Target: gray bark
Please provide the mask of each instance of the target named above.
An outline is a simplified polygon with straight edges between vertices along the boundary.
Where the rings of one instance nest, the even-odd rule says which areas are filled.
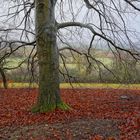
[[[36,0],[35,7],[36,5],[36,37],[37,51],[39,66],[39,94],[37,104],[34,108],[33,106],[32,112],[44,112],[53,111],[57,108],[62,110],[66,110],[70,109],[70,107],[61,101],[59,83],[59,59],[58,50],[57,46],[56,39],[57,28],[55,20],[55,15],[54,13],[56,0]]]
[[[59,61],[58,50],[56,42],[56,35],[57,29],[55,23],[55,16],[54,12],[55,4],[55,0],[52,3],[52,0],[36,0],[36,33],[37,49],[39,64],[39,91],[38,102],[37,106],[38,106],[36,111],[43,112],[54,110],[57,106],[57,105],[61,103],[59,85]]]

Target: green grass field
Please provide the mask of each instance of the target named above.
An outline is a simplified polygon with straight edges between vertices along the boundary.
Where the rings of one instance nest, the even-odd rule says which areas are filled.
[[[6,59],[6,63],[5,66],[9,68],[16,67],[23,61],[26,59],[24,58],[10,58],[12,59],[8,58],[10,59]],[[25,65],[25,64],[24,63],[24,65]]]
[[[60,86],[62,88],[106,88],[123,89],[140,89],[140,84],[114,84],[98,83],[72,83],[72,85],[68,83],[61,83]],[[9,83],[8,86],[10,88],[29,88],[29,87],[33,88],[37,88],[38,86],[37,84],[33,83],[34,84],[24,83]],[[7,59],[7,61],[6,66],[9,67],[14,67],[18,65],[22,60],[23,62],[23,58],[10,58],[12,59]],[[109,66],[110,64],[111,66],[112,60],[109,58],[99,58],[98,60],[102,61],[104,63]],[[76,70],[78,69],[78,65],[76,64],[66,64],[68,68]],[[80,68],[83,71],[81,72],[85,71],[84,67],[82,64]],[[3,88],[3,84],[1,82],[0,84],[0,88]],[[24,63],[23,67],[24,67],[28,64]],[[64,67],[62,66],[64,65],[60,64],[61,67]]]
[[[72,83],[72,85],[68,83],[61,83],[60,86],[60,88],[106,88],[121,89],[140,89],[140,84],[113,84],[97,83]],[[10,88],[30,88],[28,87],[33,88],[38,88],[38,85],[34,83],[30,84],[31,83],[9,83],[8,86]],[[0,85],[0,88],[3,88],[2,82]]]

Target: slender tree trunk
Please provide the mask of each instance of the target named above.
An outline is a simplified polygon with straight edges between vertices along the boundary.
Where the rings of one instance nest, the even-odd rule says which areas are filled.
[[[3,85],[6,90],[8,88],[7,81],[5,74],[2,68],[0,68],[0,73],[2,77]]]
[[[57,0],[36,0],[36,33],[37,49],[39,64],[39,94],[37,104],[32,110],[34,112],[43,112],[52,111],[56,109],[57,108],[63,109],[65,110],[69,108],[68,106],[61,101],[59,85],[59,61],[58,50],[56,42],[56,31],[57,33],[54,10],[55,6],[55,1]]]

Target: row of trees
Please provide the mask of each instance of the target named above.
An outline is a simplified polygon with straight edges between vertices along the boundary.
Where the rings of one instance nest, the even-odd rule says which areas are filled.
[[[107,83],[139,83],[140,81],[140,76],[139,78],[140,72],[140,66],[139,62],[134,59],[129,55],[126,53],[121,53],[120,51],[121,59],[119,57],[117,58],[113,56],[110,51],[104,50],[95,50],[94,48],[94,54],[96,54],[96,56],[101,56],[99,57],[95,57],[100,63],[98,63],[98,65],[93,61],[90,67],[89,66],[86,59],[83,59],[79,54],[73,53],[73,56],[66,51],[63,52],[63,54],[67,54],[67,58],[65,61],[65,65],[60,57],[59,68],[60,72],[61,71],[59,74],[60,80],[58,81],[63,82],[86,82],[90,83],[91,82],[102,83],[106,82]],[[28,68],[28,63],[32,63],[27,60],[25,55],[23,56],[22,52],[23,50],[20,51],[15,53],[11,56],[11,58],[6,60],[1,67],[6,67],[10,69],[10,70],[5,70],[4,73],[5,74],[2,78],[6,79],[5,77],[9,78],[6,80],[12,80],[15,82],[34,82],[38,83],[38,78],[39,72],[38,65],[34,66],[31,72]],[[10,67],[11,68],[14,64],[16,68],[24,60],[26,60],[21,66],[20,68],[11,70]],[[30,49],[31,48],[26,48],[26,49],[27,54]],[[63,73],[68,73],[67,77],[62,74]],[[104,63],[105,68],[104,66],[100,64]],[[33,76],[32,72],[33,72],[35,76]],[[5,88],[8,84],[4,84],[6,85]],[[78,49],[79,50],[83,48]]]

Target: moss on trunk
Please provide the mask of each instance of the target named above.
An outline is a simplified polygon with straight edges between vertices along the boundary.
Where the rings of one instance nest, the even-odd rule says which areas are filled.
[[[42,113],[55,111],[57,109],[64,110],[64,111],[72,109],[68,106],[68,105],[63,102],[62,102],[58,104],[51,104],[37,105],[32,108],[32,112],[35,113],[39,112]]]

